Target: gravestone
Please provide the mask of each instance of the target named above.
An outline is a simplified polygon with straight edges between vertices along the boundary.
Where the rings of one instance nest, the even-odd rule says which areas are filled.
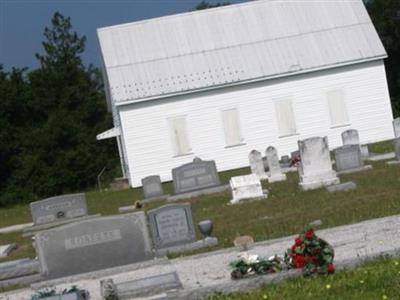
[[[400,161],[400,137],[399,137],[395,139],[394,140],[395,156],[398,161]]]
[[[356,144],[348,144],[334,150],[336,166],[336,170],[339,172],[354,169],[358,169],[363,167],[364,166],[363,159],[362,159],[360,147]]]
[[[395,138],[396,138],[400,137],[400,117],[397,118],[393,120],[393,125]]]
[[[354,129],[350,129],[345,131],[341,134],[343,145],[358,145],[360,144],[358,131]]]
[[[38,225],[51,223],[63,220],[86,216],[87,214],[87,206],[86,201],[85,194],[81,193],[79,194],[73,194],[57,196],[34,202],[30,204],[31,213],[34,225]]]
[[[249,154],[249,160],[251,171],[254,174],[261,180],[264,179],[266,179],[268,176],[265,171],[264,164],[262,157],[262,155],[259,151],[255,150],[252,150]]]
[[[182,289],[183,287],[181,282],[176,272],[169,273],[153,276],[122,282],[116,283],[111,279],[103,280],[100,282],[101,290],[101,295],[106,299],[128,299],[139,298],[158,294],[172,290]],[[117,298],[111,298],[110,295],[115,295]],[[153,299],[161,299],[159,298],[150,298]]]
[[[144,178],[141,180],[143,188],[143,191],[145,199],[157,198],[166,196],[164,194],[160,176],[156,175],[152,175],[154,176],[149,176]]]
[[[282,173],[279,161],[279,159],[277,151],[273,146],[269,146],[266,150],[266,155],[269,167],[268,181],[271,183],[273,182],[282,181],[286,180],[286,175]]]
[[[280,162],[281,168],[289,168],[291,165],[291,161],[288,155],[284,155],[283,157],[282,155]]]
[[[39,258],[41,270],[41,275],[46,279],[58,278],[81,273],[124,265],[151,259],[154,257],[151,248],[151,244],[147,227],[146,217],[143,212],[135,213],[117,216],[110,216],[76,222],[49,230],[40,232],[35,235],[35,239],[36,251]]]
[[[267,197],[263,193],[261,182],[255,174],[251,174],[249,175],[238,176],[230,178],[230,185],[232,193],[233,198],[229,203],[234,204],[241,202],[239,201],[257,198],[261,199]]]
[[[219,175],[217,171],[215,161],[203,161],[199,158],[195,158],[192,163],[185,164],[172,170],[172,175],[175,194],[177,194],[189,192],[219,186],[220,182]]]
[[[2,245],[0,245],[0,258],[8,256],[10,253],[16,249],[17,249],[17,244],[13,243],[12,244]]]
[[[181,204],[170,204],[148,211],[149,223],[155,248],[163,248],[175,246],[193,242],[196,241],[195,231],[192,216],[190,203],[185,203]]]
[[[340,181],[332,167],[327,137],[314,137],[303,140],[299,140],[298,144],[301,158],[298,169],[300,182],[299,183],[299,187],[303,190],[308,190],[339,183]]]

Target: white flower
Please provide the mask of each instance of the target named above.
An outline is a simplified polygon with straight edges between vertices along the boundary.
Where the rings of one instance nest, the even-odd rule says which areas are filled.
[[[241,260],[243,260],[246,264],[250,264],[257,263],[259,262],[258,257],[258,255],[253,254],[253,255],[246,253],[243,254],[239,256]]]

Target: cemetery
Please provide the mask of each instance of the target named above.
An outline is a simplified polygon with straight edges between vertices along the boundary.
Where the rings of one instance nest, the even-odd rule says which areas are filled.
[[[101,177],[106,167],[97,175],[97,189],[71,188],[59,193],[36,194],[30,204],[0,207],[0,300],[113,300],[132,299],[155,300],[196,299],[341,299],[348,295],[352,299],[394,299],[399,296],[400,276],[400,119],[393,116],[383,60],[387,54],[362,1],[329,3],[309,2],[299,5],[276,1],[252,1],[247,3],[105,27],[97,29],[103,66],[104,94],[114,127],[97,135],[96,140],[115,138],[122,172],[102,186]],[[341,47],[341,51],[334,50],[331,40]],[[65,29],[69,31],[69,19],[65,19]],[[56,36],[46,28],[47,37]],[[263,59],[258,53],[264,53],[270,59]],[[42,62],[48,61],[37,53]]]
[[[175,181],[163,184],[156,175],[143,180],[143,188],[60,196],[33,203],[12,219],[1,218],[1,226],[27,224],[23,229],[11,226],[12,232],[0,233],[0,244],[10,244],[9,253],[0,259],[0,291],[22,286],[31,288],[6,292],[10,299],[54,285],[62,290],[77,285],[95,299],[107,299],[106,295],[118,295],[119,299],[130,299],[158,294],[168,295],[169,299],[196,299],[221,291],[228,293],[256,287],[262,283],[273,282],[301,275],[296,269],[288,270],[282,259],[284,250],[292,245],[290,240],[309,223],[317,225],[317,234],[331,244],[335,252],[334,264],[339,270],[385,254],[396,255],[400,249],[393,237],[399,219],[400,207],[398,201],[400,170],[397,164],[388,164],[388,160],[369,161],[361,157],[360,145],[350,143],[329,151],[328,139],[319,137],[299,141],[298,172],[284,172],[286,158],[279,159],[273,146],[266,147],[267,166],[263,163],[261,152],[250,151],[248,168],[219,173],[215,164],[197,159],[192,163],[171,171],[176,174],[182,168],[189,174],[174,175]],[[236,265],[236,274],[244,262],[253,263],[256,273],[244,281],[229,279],[240,275],[230,275],[229,265]],[[395,150],[396,140],[369,145],[369,152],[379,155]],[[191,281],[187,265],[195,263],[212,269],[195,276],[201,285]],[[142,200],[143,206],[122,213],[119,208]],[[221,190],[203,193],[209,187],[224,186]],[[365,163],[372,165],[360,172]],[[13,210],[0,214],[13,215]],[[170,198],[184,194],[184,198]],[[63,297],[76,297],[66,293]],[[207,166],[199,168],[198,163]],[[263,265],[263,272],[257,264]],[[367,232],[370,238],[364,239]],[[319,157],[312,156],[319,152]]]

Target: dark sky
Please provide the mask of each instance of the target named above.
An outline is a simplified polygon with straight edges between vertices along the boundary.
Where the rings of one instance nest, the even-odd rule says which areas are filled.
[[[50,26],[50,19],[57,10],[65,16],[70,16],[74,30],[87,37],[86,50],[83,56],[85,63],[92,63],[99,66],[100,52],[96,32],[96,28],[173,14],[191,11],[201,0],[0,0],[0,63],[8,70],[12,67],[28,67],[32,69],[39,66],[34,54],[42,51],[43,33],[45,26]],[[224,2],[227,0],[209,0],[210,3]],[[245,0],[229,0],[230,3],[242,2]]]

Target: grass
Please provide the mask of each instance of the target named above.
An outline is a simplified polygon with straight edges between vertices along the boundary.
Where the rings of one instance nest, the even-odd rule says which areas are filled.
[[[399,259],[391,258],[383,258],[378,260],[366,263],[354,269],[337,271],[336,274],[328,276],[322,276],[315,278],[293,278],[281,283],[265,285],[257,289],[248,292],[228,295],[214,295],[208,298],[210,300],[240,300],[263,299],[275,300],[292,299],[322,299],[326,300],[347,299],[352,299],[357,300],[362,299],[366,300],[371,299],[399,299],[400,281],[400,266]]]
[[[388,166],[383,162],[370,162],[374,168],[368,171],[341,176],[341,182],[353,180],[358,186],[356,190],[346,192],[328,193],[324,189],[302,192],[298,190],[298,178],[297,173],[289,173],[287,181],[270,184],[263,182],[263,187],[271,190],[268,199],[236,205],[228,205],[231,196],[229,191],[221,193],[194,198],[179,202],[191,202],[193,214],[195,224],[203,219],[212,219],[214,223],[214,234],[219,240],[218,246],[203,251],[231,247],[233,241],[237,235],[251,235],[257,241],[269,239],[295,234],[302,230],[305,224],[318,219],[323,221],[321,228],[337,226],[390,215],[400,214],[400,202],[398,198],[400,191],[400,166]],[[100,213],[104,215],[117,214],[120,206],[132,205],[135,200],[143,199],[142,188],[137,188],[119,191],[87,192],[88,209],[90,214]],[[15,242],[21,247],[9,257],[0,259],[0,261],[12,260],[22,257],[35,257],[30,238],[22,238],[19,232],[9,234],[0,234],[0,245]],[[31,221],[29,205],[0,209],[0,227]],[[222,183],[228,184],[230,177],[250,173],[249,167],[220,173]],[[377,153],[388,152],[388,142],[370,146],[370,151]],[[145,211],[166,204],[166,201],[159,201],[145,205]],[[172,194],[172,183],[164,183],[164,192]],[[198,231],[196,236],[201,237]]]

